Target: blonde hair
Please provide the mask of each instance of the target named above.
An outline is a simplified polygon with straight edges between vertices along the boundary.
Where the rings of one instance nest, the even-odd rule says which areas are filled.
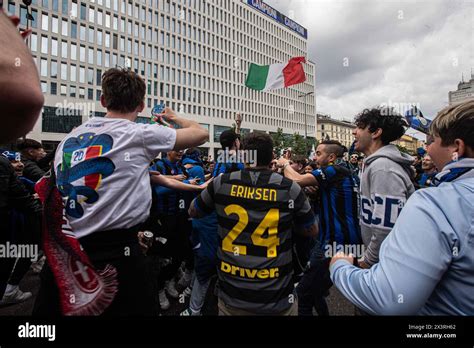
[[[441,145],[446,146],[453,144],[456,138],[462,139],[466,145],[474,149],[474,98],[469,98],[468,100],[448,106],[441,110],[431,124],[430,129],[430,133],[435,136],[439,136],[441,139]]]

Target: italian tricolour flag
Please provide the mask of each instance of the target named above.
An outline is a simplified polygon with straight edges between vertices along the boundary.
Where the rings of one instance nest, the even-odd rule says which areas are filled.
[[[280,63],[263,66],[251,63],[245,85],[251,89],[263,91],[289,87],[289,86],[301,83],[306,80],[305,73],[302,65],[305,61],[305,57],[295,57],[290,59],[287,63]]]

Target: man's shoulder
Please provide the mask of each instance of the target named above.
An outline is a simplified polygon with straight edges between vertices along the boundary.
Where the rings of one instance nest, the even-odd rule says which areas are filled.
[[[25,159],[23,160],[22,158],[22,163],[23,163],[25,168],[34,167],[39,167],[37,163],[37,162],[34,161],[29,159]]]
[[[316,169],[311,172],[311,174],[324,180],[327,181],[339,180],[346,177],[352,176],[352,172],[346,167],[342,165],[336,164],[332,164],[327,166]]]
[[[474,193],[474,178],[466,178],[468,179],[442,183],[438,186],[429,187],[418,190],[413,194],[413,198],[416,199],[434,202],[438,202],[442,206],[449,204],[455,205],[458,199],[463,205],[465,201],[472,207],[474,207],[474,201],[469,199]]]
[[[404,172],[402,164],[399,163],[387,157],[378,157],[373,160],[370,164],[366,166],[368,172],[374,172],[383,171],[388,172],[393,172],[394,169],[400,169],[400,171]]]

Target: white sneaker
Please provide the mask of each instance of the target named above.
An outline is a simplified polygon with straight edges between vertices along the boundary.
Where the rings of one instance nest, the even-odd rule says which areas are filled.
[[[30,292],[23,292],[18,288],[20,287],[16,286],[13,291],[5,292],[3,297],[1,301],[0,300],[0,305],[14,304],[23,302],[27,300],[32,297],[32,293]]]
[[[183,289],[189,286],[191,282],[192,279],[193,271],[186,270],[183,274],[181,278],[179,280],[177,284],[178,288]]]
[[[173,278],[172,280],[165,282],[165,286],[166,292],[169,296],[175,299],[176,299],[179,297],[179,293],[176,289],[175,285],[175,281]]]
[[[164,289],[160,291],[159,292],[159,301],[160,307],[162,310],[166,310],[169,309],[170,305],[170,303],[166,296],[165,290]]]

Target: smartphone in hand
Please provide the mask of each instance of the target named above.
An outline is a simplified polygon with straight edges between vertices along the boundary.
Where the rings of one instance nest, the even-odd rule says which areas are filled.
[[[166,105],[162,103],[154,106],[151,112],[152,115],[151,122],[153,124],[157,123],[163,126],[164,126],[176,129],[180,128],[180,126],[174,122],[170,122],[164,119],[162,115],[166,107]]]
[[[168,124],[164,124],[165,122],[161,116],[158,115],[162,114],[166,106],[162,103],[154,106],[151,112],[152,118],[151,117],[151,122],[152,124],[156,124],[157,123],[165,126],[169,126]]]

